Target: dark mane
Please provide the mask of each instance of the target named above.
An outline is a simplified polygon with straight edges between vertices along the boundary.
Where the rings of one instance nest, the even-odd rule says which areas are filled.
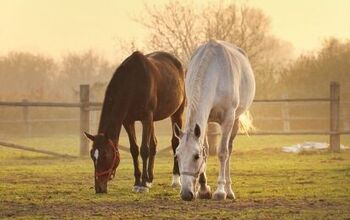
[[[146,63],[147,59],[140,51],[136,51],[132,54],[119,65],[113,75],[107,87],[103,104],[101,114],[98,132],[101,133],[105,132],[110,121],[111,115],[113,111],[113,106],[120,104],[116,101],[122,99],[122,96],[126,96],[128,94],[123,94],[124,88],[127,84],[129,88],[132,87],[129,79],[135,77],[131,75],[136,71],[133,71],[136,65],[140,68],[145,68]],[[140,73],[137,70],[136,73]]]

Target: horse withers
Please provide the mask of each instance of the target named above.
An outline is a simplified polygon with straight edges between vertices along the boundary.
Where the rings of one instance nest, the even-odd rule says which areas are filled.
[[[246,54],[243,50],[227,42],[211,40],[207,43],[199,47],[194,53],[191,59],[186,77],[185,84],[186,95],[188,103],[186,114],[185,130],[183,131],[175,125],[175,134],[180,140],[179,146],[176,151],[176,157],[179,163],[181,180],[181,196],[183,200],[192,200],[197,197],[203,199],[212,197],[219,200],[229,198],[234,199],[235,197],[231,187],[230,168],[230,157],[232,150],[232,143],[238,131],[240,118],[252,103],[255,93],[255,81],[252,69]],[[208,145],[205,135],[208,121],[213,121],[221,124],[222,137],[218,152],[218,156],[220,164],[217,189],[212,196],[210,188],[207,184],[206,174],[207,152]],[[199,188],[196,193],[197,180],[199,183]]]
[[[103,104],[97,136],[84,133],[93,143],[91,151],[91,157],[93,161],[95,169],[95,189],[96,193],[107,193],[107,182],[114,177],[120,158],[118,149],[119,137],[122,125],[128,134],[130,145],[130,150],[133,160],[135,181],[133,190],[136,192],[147,192],[153,180],[153,173],[157,142],[154,130],[154,121],[162,120],[166,118],[170,117],[174,128],[175,123],[181,127],[185,102],[184,79],[184,72],[181,63],[173,56],[164,52],[156,52],[146,55],[139,52],[134,52],[117,68],[112,78],[107,87]],[[141,121],[142,125],[142,141],[140,151],[137,144],[135,130],[135,121]],[[179,168],[176,160],[174,158],[173,165],[173,185],[179,185]],[[173,133],[172,142],[173,153],[178,145],[178,140]],[[142,162],[142,173],[139,167],[139,154],[141,154]]]

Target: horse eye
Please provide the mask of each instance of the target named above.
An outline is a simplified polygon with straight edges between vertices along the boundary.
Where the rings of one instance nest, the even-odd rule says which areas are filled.
[[[195,154],[194,156],[194,160],[198,160],[199,158],[199,154]]]

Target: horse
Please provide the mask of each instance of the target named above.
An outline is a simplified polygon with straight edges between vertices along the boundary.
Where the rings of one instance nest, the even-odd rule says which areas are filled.
[[[232,150],[232,143],[238,131],[241,117],[251,104],[255,95],[255,78],[250,64],[246,54],[241,48],[223,41],[210,40],[210,41],[196,49],[190,61],[185,81],[186,98],[188,103],[186,110],[185,130],[183,131],[176,124],[174,129],[175,135],[179,140],[179,144],[175,156],[177,159],[180,170],[181,189],[180,193],[183,200],[190,201],[197,197],[200,199],[212,199],[222,200],[227,198],[236,199],[231,187],[230,168],[230,158]],[[218,151],[219,164],[220,164],[217,190],[212,194],[210,188],[207,184],[206,169],[208,144],[205,133],[208,121],[216,122],[220,124],[222,132],[221,142]],[[199,190],[195,192],[196,187],[199,182]]]
[[[113,178],[120,160],[120,156],[118,146],[121,127],[125,127],[130,143],[130,150],[133,160],[135,181],[133,191],[136,192],[148,192],[154,177],[154,164],[157,142],[154,129],[154,121],[158,121],[170,117],[172,124],[182,125],[182,115],[184,111],[185,101],[185,92],[184,83],[185,73],[179,60],[171,54],[164,52],[155,52],[145,55],[140,52],[136,51],[126,58],[116,70],[106,89],[97,135],[92,135],[85,132],[86,137],[93,141],[92,148],[90,152],[91,158],[94,164],[95,172],[95,193],[107,193],[107,182]],[[135,127],[135,121],[141,121],[142,125],[142,140],[140,150],[136,140]],[[173,167],[173,186],[179,185],[179,171],[177,162],[174,158]],[[173,134],[171,142],[174,154],[179,141]],[[139,167],[139,154],[141,154],[142,162],[142,173]]]

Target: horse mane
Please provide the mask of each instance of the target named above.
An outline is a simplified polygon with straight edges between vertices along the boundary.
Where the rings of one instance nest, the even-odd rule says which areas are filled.
[[[189,77],[190,77],[188,83],[191,84],[187,87],[191,89],[188,92],[190,97],[191,97],[188,104],[190,112],[197,111],[197,108],[198,104],[201,94],[201,89],[202,81],[205,71],[208,67],[211,59],[214,54],[214,52],[212,49],[212,45],[215,45],[217,42],[213,40],[209,40],[211,41],[207,44],[206,44],[204,49],[203,50],[203,54],[200,60],[200,62],[197,68],[193,70]],[[193,121],[193,117],[189,117],[192,119]]]
[[[119,104],[115,102],[116,97],[121,97],[126,95],[121,93],[120,88],[125,86],[123,84],[124,78],[126,78],[128,74],[128,68],[135,66],[135,62],[136,63],[143,66],[146,65],[147,59],[141,52],[135,51],[118,66],[115,71],[107,87],[102,108],[98,132],[101,133],[106,132],[107,127],[110,122],[110,115],[114,113],[112,113],[114,105]]]

